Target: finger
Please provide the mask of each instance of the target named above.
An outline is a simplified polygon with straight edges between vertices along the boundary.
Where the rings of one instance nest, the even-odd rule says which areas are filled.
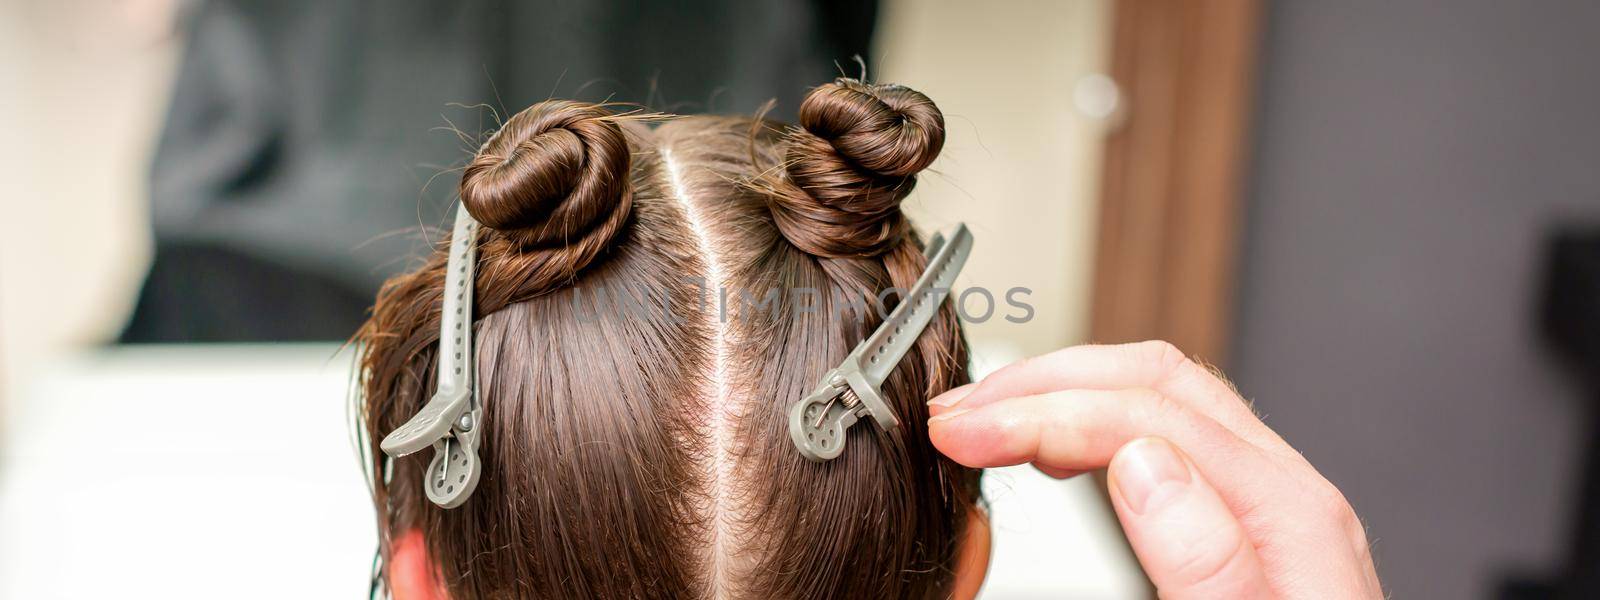
[[[1035,469],[1048,476],[1055,479],[1068,479],[1084,473],[1086,471],[1080,470],[1056,468],[1036,463],[1033,465]]]
[[[1265,448],[1287,450],[1287,444],[1262,423],[1232,387],[1210,370],[1187,358],[1177,348],[1165,342],[1153,341],[1132,344],[1075,346],[1014,363],[991,374],[972,389],[957,388],[930,401],[930,412],[937,415],[956,405],[973,408],[1008,398],[1040,394],[1074,388],[1106,390],[1128,388],[1147,388],[1152,389],[1211,417],[1241,437]]]
[[[1081,474],[1085,471],[1078,470],[1054,468],[1046,465],[1034,464],[1035,469],[1054,479],[1068,479]],[[950,399],[949,405],[959,403],[961,398],[976,388],[977,383],[970,383],[950,390],[941,396]],[[929,408],[930,416],[936,416],[952,409],[947,406],[929,402]]]
[[[1163,342],[1144,342],[1132,344],[1110,345],[1083,345],[1068,347],[1046,354],[1017,361],[1000,368],[979,381],[975,389],[961,390],[962,394],[947,393],[929,403],[948,405],[958,401],[974,407],[1005,398],[1040,394],[1072,388],[1097,389],[1115,389],[1141,387],[1155,389],[1172,379],[1176,370],[1189,360],[1174,347]],[[1178,387],[1184,392],[1192,385]]]
[[[1163,436],[1200,459],[1202,468],[1221,486],[1225,498],[1242,506],[1257,506],[1260,499],[1248,497],[1249,490],[1274,489],[1264,478],[1282,475],[1264,452],[1207,417],[1145,389],[1124,390],[1073,390],[1001,400],[976,409],[957,408],[929,420],[929,439],[943,454],[968,467],[994,467],[1028,463],[1056,471],[1083,471],[1106,467],[1117,450],[1132,440],[1147,436]]]
[[[1112,503],[1135,554],[1162,598],[1270,598],[1273,593],[1261,560],[1244,527],[1214,489],[1179,449],[1159,438],[1142,438],[1126,445],[1113,457],[1108,472]]]
[[[1107,467],[1119,448],[1134,440],[1146,436],[1162,437],[1182,449],[1233,514],[1241,515],[1258,547],[1274,549],[1274,563],[1306,565],[1301,576],[1305,589],[1358,590],[1357,561],[1350,552],[1335,553],[1332,549],[1350,549],[1353,539],[1347,505],[1329,501],[1331,486],[1300,462],[1286,460],[1246,441],[1208,417],[1148,389],[1072,390],[1001,400],[976,409],[958,407],[929,420],[929,436],[937,450],[968,467],[991,467],[1030,463],[1054,469],[1087,470]]]
[[[963,398],[977,388],[978,382],[973,382],[952,389],[936,397],[928,402],[929,416],[936,416],[951,409],[955,405],[962,402]]]

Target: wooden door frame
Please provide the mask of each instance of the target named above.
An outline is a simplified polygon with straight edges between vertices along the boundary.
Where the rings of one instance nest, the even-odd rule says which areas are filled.
[[[1235,288],[1235,265],[1242,212],[1243,176],[1249,156],[1250,117],[1263,11],[1262,0],[1115,0],[1110,74],[1121,90],[1123,120],[1106,140],[1100,191],[1100,211],[1091,306],[1090,339],[1106,343],[1154,339],[1169,340],[1191,355],[1218,365],[1226,364]]]

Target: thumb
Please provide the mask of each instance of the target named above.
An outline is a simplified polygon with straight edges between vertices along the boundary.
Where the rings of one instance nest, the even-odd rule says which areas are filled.
[[[1255,548],[1235,515],[1231,512],[1214,489],[1176,447],[1161,438],[1146,437],[1127,443],[1112,458],[1108,470],[1112,502],[1134,552],[1162,598],[1271,598],[1273,594]]]

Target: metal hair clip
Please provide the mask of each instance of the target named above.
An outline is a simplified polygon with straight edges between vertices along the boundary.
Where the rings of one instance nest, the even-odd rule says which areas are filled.
[[[927,268],[881,326],[855,348],[840,365],[824,375],[817,389],[792,407],[788,421],[791,438],[801,454],[811,461],[821,462],[837,458],[844,448],[846,431],[859,420],[870,415],[886,432],[899,426],[898,420],[880,394],[881,386],[936,314],[972,249],[973,239],[965,225],[959,225],[947,241],[936,233],[924,251],[930,258]]]
[[[448,259],[442,310],[436,393],[413,418],[384,438],[379,447],[390,457],[406,456],[431,445],[435,452],[426,472],[425,493],[432,502],[446,509],[459,506],[469,497],[479,480],[482,468],[476,453],[482,421],[482,406],[476,390],[472,357],[472,326],[473,286],[477,248],[476,239],[479,225],[463,207],[457,209]]]

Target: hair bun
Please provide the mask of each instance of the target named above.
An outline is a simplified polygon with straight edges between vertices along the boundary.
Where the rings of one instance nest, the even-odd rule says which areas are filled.
[[[463,172],[460,187],[460,198],[471,215],[524,250],[557,248],[576,243],[602,247],[614,236],[632,208],[629,181],[630,153],[626,138],[611,113],[596,105],[567,101],[546,101],[532,106],[512,117],[487,141]]]
[[[852,79],[840,79],[812,90],[799,107],[799,118],[802,129],[790,130],[786,155],[786,177],[792,188],[781,188],[773,206],[776,225],[793,244],[810,253],[831,258],[873,256],[884,253],[900,242],[907,228],[898,206],[915,185],[915,174],[927,167],[938,155],[944,143],[944,119],[936,105],[922,93],[899,85],[868,84]]]
[[[833,83],[818,87],[805,98],[799,109],[800,124],[810,133],[829,142],[838,153],[863,168],[883,177],[901,177],[913,175],[925,168],[937,157],[944,143],[944,120],[941,112],[929,98],[919,92],[903,86],[866,84],[852,79],[839,79]]]

